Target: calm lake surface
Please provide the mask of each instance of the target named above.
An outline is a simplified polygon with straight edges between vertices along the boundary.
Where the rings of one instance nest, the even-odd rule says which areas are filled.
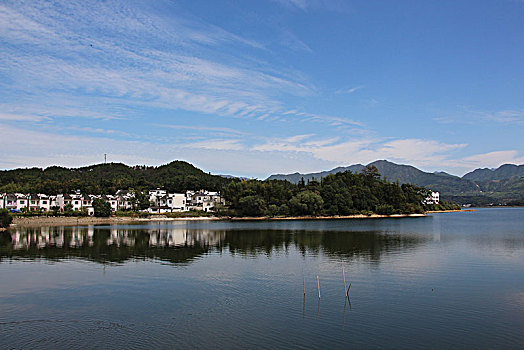
[[[154,222],[138,225],[20,228],[0,235],[0,348],[33,349],[233,348],[323,348],[461,348],[524,349],[524,208],[499,209],[482,209],[472,212],[436,214],[421,218],[258,222]],[[350,284],[350,305],[345,297],[342,267]],[[321,299],[317,298],[317,275],[319,276]],[[302,269],[305,275],[306,296],[303,292]]]

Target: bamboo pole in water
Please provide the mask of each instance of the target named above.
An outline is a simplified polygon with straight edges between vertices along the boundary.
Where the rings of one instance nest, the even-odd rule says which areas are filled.
[[[302,270],[303,274],[303,289],[304,297],[306,293],[305,290],[305,282],[304,269],[302,269],[303,271]]]
[[[317,274],[317,279],[318,293],[319,301],[321,297],[320,294],[320,290],[319,281],[319,277]]]
[[[346,294],[346,298],[347,296],[347,292],[346,283],[345,274],[344,265],[342,269],[343,271],[343,277],[344,283],[344,287]]]

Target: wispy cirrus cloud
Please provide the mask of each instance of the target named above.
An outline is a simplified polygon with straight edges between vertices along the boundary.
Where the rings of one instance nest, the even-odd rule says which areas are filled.
[[[414,139],[383,140],[375,138],[361,138],[346,140],[339,137],[323,139],[318,138],[314,135],[299,135],[283,139],[268,139],[265,143],[255,146],[253,150],[266,151],[274,151],[301,152],[308,153],[321,160],[332,162],[333,165],[348,165],[356,163],[368,163],[378,159],[387,159],[403,163],[413,163],[420,166],[433,167],[453,158],[453,152],[468,146],[464,144],[447,144],[432,140]]]
[[[260,61],[252,62],[248,55],[234,57],[224,49],[209,55],[218,45],[241,45],[264,51],[263,45],[198,20],[172,16],[165,18],[146,7],[138,9],[111,1],[88,6],[81,3],[61,2],[50,4],[21,3],[0,5],[0,32],[6,48],[0,58],[0,73],[10,81],[9,89],[37,95],[49,104],[48,95],[66,92],[86,101],[94,96],[118,99],[118,104],[140,105],[159,108],[180,109],[196,112],[246,118],[269,116],[271,121],[277,119],[285,109],[278,96],[282,94],[301,96],[311,94],[314,89],[302,76],[288,73],[285,69],[277,72],[271,65],[260,66]],[[86,102],[75,107],[81,109],[92,105]],[[27,80],[32,82],[28,90]],[[301,42],[296,37],[294,43]],[[304,43],[301,48],[307,50]],[[59,108],[59,102],[54,107]]]
[[[248,133],[238,130],[229,128],[221,127],[213,127],[193,125],[186,125],[164,124],[151,124],[157,127],[173,129],[180,130],[189,130],[199,132],[218,132],[236,135],[247,135]]]
[[[283,46],[295,51],[310,53],[313,53],[313,50],[303,41],[297,37],[294,33],[289,30],[282,30],[280,36],[281,34],[281,43]]]
[[[348,1],[340,0],[272,0],[278,3],[287,8],[300,10],[306,12],[310,10],[322,10],[327,11],[346,12],[350,9]]]
[[[364,88],[364,85],[358,85],[360,86],[355,86],[350,88],[344,89],[340,89],[335,92],[338,94],[351,94],[355,92]]]
[[[27,121],[38,122],[46,119],[45,117],[36,115],[25,115],[6,113],[1,113],[0,111],[0,121]]]
[[[63,130],[48,128],[38,131],[30,130],[20,127],[0,124],[0,133],[4,135],[15,135],[25,141],[20,143],[6,143],[3,148],[4,153],[0,163],[0,168],[24,167],[28,165],[44,167],[52,165],[59,165],[73,167],[102,162],[105,152],[111,161],[131,164],[161,165],[176,159],[186,160],[207,171],[211,170],[217,173],[232,173],[236,175],[264,178],[273,173],[304,172],[311,172],[359,163],[366,164],[378,159],[387,159],[398,163],[414,165],[426,171],[443,170],[460,175],[479,167],[495,167],[507,163],[524,164],[524,155],[516,150],[507,150],[473,155],[465,157],[457,155],[456,151],[468,146],[461,144],[446,144],[434,140],[412,139],[401,139],[389,140],[365,138],[361,139],[345,139],[338,137],[325,138],[314,134],[301,134],[280,138],[265,138],[254,142],[240,135],[233,135],[221,137],[189,138],[173,142],[169,139],[157,138],[147,140],[140,138],[117,139],[112,136],[113,131],[91,130],[89,135],[64,134]]]
[[[497,151],[477,154],[459,159],[452,160],[450,166],[452,166],[463,169],[471,169],[488,167],[491,168],[496,168],[504,164],[524,164],[524,155],[516,150],[505,150],[501,151]]]
[[[473,109],[469,107],[463,107],[457,112],[449,113],[433,118],[436,121],[440,123],[449,124],[453,123],[464,124],[490,123],[494,122],[502,124],[524,126],[524,110],[520,109],[504,109],[496,111],[484,111]]]

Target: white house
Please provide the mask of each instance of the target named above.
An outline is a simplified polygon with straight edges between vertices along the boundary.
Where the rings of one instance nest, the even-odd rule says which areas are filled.
[[[440,196],[439,192],[437,192],[431,191],[431,193],[424,201],[425,204],[434,204],[438,205],[440,201]]]
[[[28,196],[22,194],[16,193],[16,209],[20,210],[24,208],[28,207]]]
[[[118,210],[131,210],[133,209],[133,205],[132,201],[134,197],[134,194],[124,190],[118,190],[115,195],[116,201],[117,199],[117,204]]]
[[[190,210],[212,211],[219,205],[224,205],[225,203],[224,199],[221,197],[219,192],[214,192],[203,190],[198,191],[186,191],[186,202],[189,209]]]
[[[186,196],[182,193],[167,193],[167,191],[159,189],[149,191],[149,199],[152,205],[148,210],[148,212],[153,213],[157,213],[178,212],[187,211],[186,200]]]
[[[14,193],[8,194],[6,193],[0,194],[0,208],[5,208],[9,210],[20,210],[24,209],[38,211],[50,211],[57,207],[62,210],[69,204],[72,210],[77,211],[87,210],[88,215],[94,215],[93,200],[97,198],[101,198],[109,203],[113,212],[120,210],[133,210],[134,194],[126,191],[120,190],[114,195],[93,195],[81,194],[79,190],[72,194],[59,194],[55,196],[51,196],[43,194],[28,194]],[[151,206],[147,211],[151,213],[158,213],[179,212],[191,210],[212,211],[219,205],[225,204],[225,200],[221,197],[219,192],[213,192],[204,190],[196,191],[188,191],[185,193],[169,193],[165,190],[159,189],[148,191]]]

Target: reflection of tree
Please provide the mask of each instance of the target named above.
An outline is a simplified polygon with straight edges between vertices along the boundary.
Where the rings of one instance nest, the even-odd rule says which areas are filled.
[[[222,244],[234,253],[255,255],[263,253],[269,255],[274,250],[288,250],[289,245],[294,245],[304,256],[306,253],[317,254],[321,252],[331,257],[362,258],[374,261],[380,260],[382,254],[394,251],[413,248],[422,243],[424,238],[413,235],[387,234],[374,231],[357,232],[330,231],[326,232],[312,231],[259,231],[252,230],[248,231],[228,231]]]
[[[269,255],[283,251],[287,251],[291,245],[304,255],[308,253],[315,255],[321,253],[334,258],[364,259],[378,262],[384,253],[413,248],[423,242],[424,238],[413,235],[387,234],[374,231],[358,232],[290,230],[219,230],[153,229],[136,229],[92,226],[83,227],[19,228],[13,233],[3,232],[0,237],[0,259],[43,259],[54,261],[65,259],[76,258],[103,263],[122,263],[128,260],[158,260],[176,264],[187,264],[196,258],[213,250],[243,255]]]

